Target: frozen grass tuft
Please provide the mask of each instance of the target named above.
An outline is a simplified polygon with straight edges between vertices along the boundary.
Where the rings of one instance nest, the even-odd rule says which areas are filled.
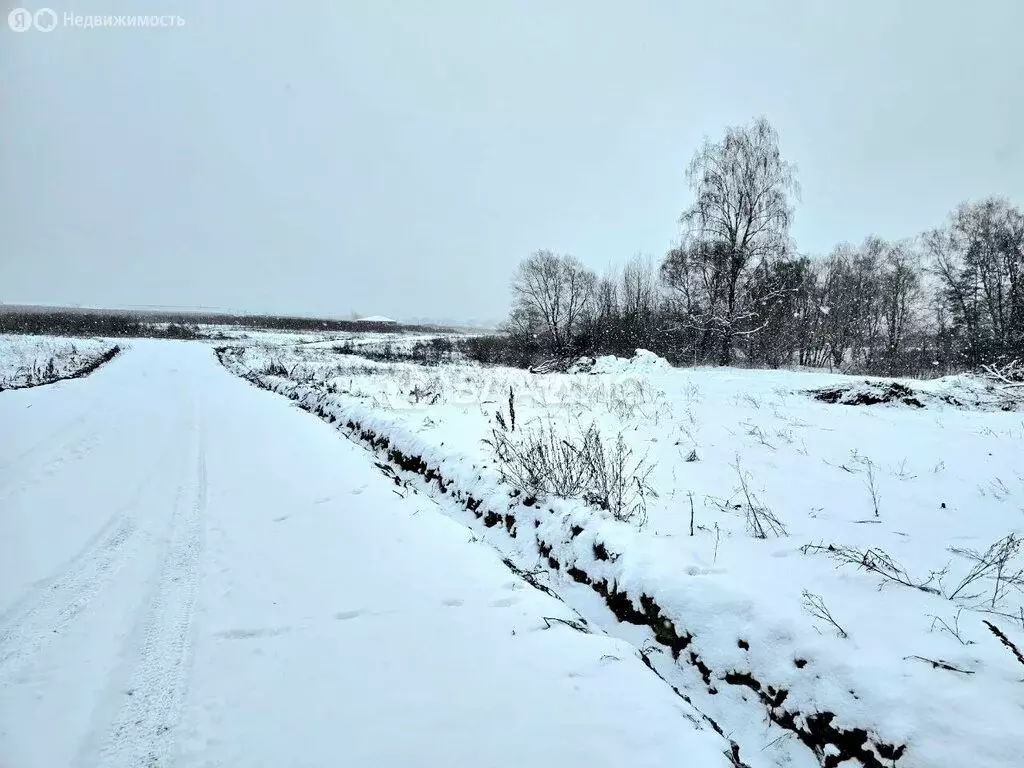
[[[578,498],[595,508],[609,512],[615,519],[645,525],[647,516],[647,499],[658,496],[648,481],[654,468],[642,457],[637,457],[620,432],[612,439],[605,438],[594,423],[575,433],[555,424],[550,418],[516,429],[515,395],[510,391],[507,408],[496,412],[491,437],[485,441],[504,480],[524,493],[535,496],[550,495],[564,499]]]

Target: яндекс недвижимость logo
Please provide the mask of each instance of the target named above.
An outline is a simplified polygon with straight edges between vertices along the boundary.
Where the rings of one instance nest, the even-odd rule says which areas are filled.
[[[8,15],[8,25],[14,32],[24,32],[34,28],[44,32],[52,31],[57,25],[57,15],[52,9],[43,8],[33,12],[23,8],[15,8]]]
[[[51,8],[42,8],[34,11],[24,8],[14,8],[8,15],[8,26],[15,32],[21,33],[34,29],[44,32],[53,31],[60,23],[62,27],[82,29],[117,28],[178,28],[186,26],[185,19],[175,14],[167,15],[78,15],[68,12],[63,13],[62,20]]]

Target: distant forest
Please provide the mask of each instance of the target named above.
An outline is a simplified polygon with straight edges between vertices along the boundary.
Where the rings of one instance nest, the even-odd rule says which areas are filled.
[[[738,364],[756,367],[807,366],[856,373],[926,377],[1024,359],[1024,212],[998,197],[961,204],[940,227],[893,242],[868,234],[860,244],[838,243],[830,254],[816,257],[795,253],[789,234],[797,188],[794,168],[780,155],[777,132],[764,118],[745,126],[729,127],[720,142],[704,141],[685,171],[694,201],[681,215],[679,243],[659,260],[635,257],[616,272],[597,276],[573,256],[539,250],[521,263],[512,280],[514,304],[506,325],[508,337],[474,344],[477,358],[520,365],[541,359],[606,354],[631,355],[636,348],[647,348],[678,364]]]
[[[0,333],[37,334],[89,337],[152,337],[186,339],[212,337],[209,332],[200,333],[199,325],[222,325],[240,329],[315,332],[373,332],[377,333],[428,332],[439,330],[434,326],[415,326],[359,321],[264,315],[205,314],[184,312],[151,312],[34,307],[0,307]]]

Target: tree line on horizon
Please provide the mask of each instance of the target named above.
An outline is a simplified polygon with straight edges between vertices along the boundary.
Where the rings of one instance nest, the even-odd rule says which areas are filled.
[[[756,367],[810,366],[867,374],[931,376],[1024,358],[1024,213],[1009,201],[997,197],[961,204],[941,227],[893,242],[870,234],[859,245],[839,244],[827,256],[815,258],[795,253],[789,234],[798,189],[794,167],[780,155],[777,132],[764,117],[743,126],[729,127],[717,143],[706,139],[685,170],[694,201],[680,216],[681,239],[660,261],[636,256],[619,268],[599,276],[573,256],[540,249],[520,263],[512,279],[513,306],[504,328],[508,336],[476,346],[477,358],[525,366],[543,359],[606,354],[631,355],[636,348],[646,348],[678,364],[740,364]]]

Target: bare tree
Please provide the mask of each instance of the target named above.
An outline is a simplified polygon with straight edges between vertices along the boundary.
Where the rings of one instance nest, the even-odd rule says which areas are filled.
[[[638,319],[642,321],[650,317],[655,311],[657,302],[657,282],[653,265],[650,259],[638,254],[629,261],[623,269],[622,278],[622,288],[623,310],[627,317]]]
[[[596,279],[593,273],[585,268],[577,259],[568,255],[557,255],[547,250],[539,250],[521,263],[512,281],[514,303],[512,315],[518,329],[522,330],[525,324],[535,325],[534,332],[545,336],[553,351],[561,353],[566,349],[592,298]]]
[[[693,158],[687,170],[687,176],[696,198],[692,206],[683,212],[680,220],[691,239],[714,246],[703,253],[716,257],[713,282],[720,284],[722,304],[718,316],[721,326],[720,363],[729,364],[735,327],[738,286],[745,270],[750,263],[784,254],[787,247],[791,212],[788,195],[798,193],[793,167],[779,153],[777,134],[765,118],[759,118],[748,126],[729,127],[722,142],[713,143],[707,140]]]
[[[669,252],[661,268],[661,278],[670,290],[671,302],[677,306],[678,329],[691,335],[695,354],[703,359],[709,353],[716,334],[722,334],[727,326],[734,327],[736,322],[735,311],[730,315],[727,306],[727,277],[729,254],[726,245],[689,238],[685,243]]]
[[[505,323],[505,329],[514,335],[523,336],[532,336],[537,334],[539,329],[544,328],[546,322],[544,316],[534,305],[525,303],[517,303],[512,309]]]
[[[563,287],[565,299],[564,303],[565,309],[563,321],[563,338],[565,343],[570,343],[587,311],[588,307],[594,296],[594,291],[597,280],[595,274],[586,268],[574,257],[566,255],[561,258]]]
[[[920,270],[916,255],[907,244],[898,244],[888,250],[883,268],[881,283],[882,300],[881,307],[885,320],[885,352],[887,371],[890,375],[895,375],[901,368],[901,355],[904,342],[910,331],[910,327],[914,319],[921,287]]]
[[[609,276],[604,276],[598,280],[595,290],[595,300],[593,308],[594,314],[600,319],[605,319],[617,316],[619,309],[619,292],[617,283]]]
[[[928,232],[923,240],[931,259],[932,268],[939,279],[965,362],[972,366],[993,362],[1002,355],[1013,356],[1024,354],[1024,213],[1002,198],[992,198],[973,204],[962,204],[952,216],[948,227]]]
[[[539,250],[519,265],[512,282],[512,290],[514,301],[512,316],[519,318],[520,327],[527,323],[537,325],[529,330],[533,333],[549,332],[557,345],[559,338],[559,326],[563,311],[562,302],[561,272],[559,257],[547,250]]]
[[[853,346],[854,318],[856,310],[847,291],[851,271],[850,266],[852,247],[847,244],[841,244],[835,248],[822,265],[820,306],[825,316],[821,330],[821,342],[827,354],[830,367],[841,368],[846,360],[847,350]]]
[[[687,245],[679,245],[669,251],[660,267],[660,279],[669,290],[669,303],[674,312],[685,317],[697,314],[702,298],[700,281],[696,263],[698,256],[694,248]]]

